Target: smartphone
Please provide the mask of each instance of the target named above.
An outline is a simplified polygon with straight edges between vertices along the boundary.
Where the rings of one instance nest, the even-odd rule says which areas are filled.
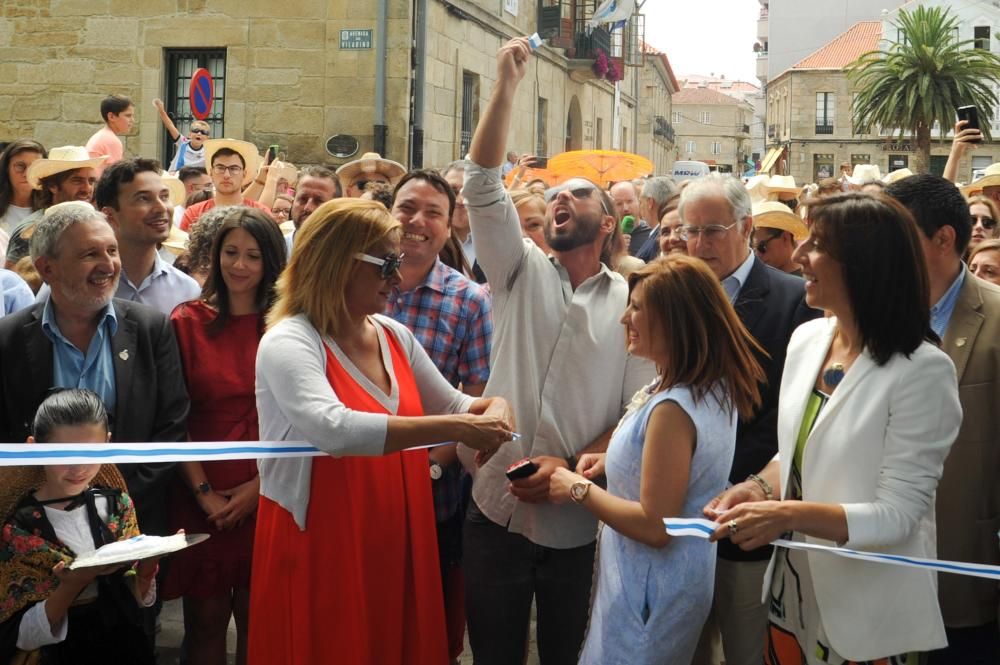
[[[506,469],[506,475],[510,481],[526,478],[532,475],[538,471],[538,465],[528,458],[526,458],[513,463]]]
[[[539,169],[543,169],[547,168],[548,161],[548,157],[537,157],[530,164],[531,168]]]
[[[273,144],[268,147],[266,157],[266,162],[269,164],[273,162],[277,157],[280,146],[276,144]]]
[[[963,120],[967,122],[964,129],[972,129],[981,130],[979,122],[977,106],[972,105],[957,107],[957,116],[959,120]],[[977,140],[976,143],[982,142],[981,140]]]

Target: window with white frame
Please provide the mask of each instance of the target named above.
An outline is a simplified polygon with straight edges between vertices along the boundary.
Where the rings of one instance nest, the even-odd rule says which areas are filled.
[[[831,92],[816,92],[816,113],[815,134],[833,134],[834,126],[835,95]]]
[[[700,114],[700,122],[704,124],[711,124],[711,113],[707,111],[702,111]]]
[[[676,111],[672,112],[672,123],[675,125],[680,123],[682,117],[680,112]]]
[[[721,154],[722,146],[721,142],[713,142],[711,146],[711,153],[715,155]]]
[[[687,141],[686,144],[686,152],[689,153],[694,153],[696,150],[696,145],[695,141]]]

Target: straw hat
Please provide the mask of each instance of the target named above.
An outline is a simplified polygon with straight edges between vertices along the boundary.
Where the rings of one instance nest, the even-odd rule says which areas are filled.
[[[167,239],[160,244],[173,254],[179,256],[187,250],[189,235],[171,223],[170,231]]]
[[[970,196],[981,191],[986,187],[995,186],[1000,186],[1000,163],[993,163],[985,169],[983,176],[966,186],[961,188],[963,194]]]
[[[407,171],[403,165],[397,162],[383,158],[378,153],[370,152],[364,154],[358,159],[344,164],[337,169],[336,173],[340,178],[342,186],[346,190],[359,175],[378,173],[384,175],[393,187]]]
[[[908,168],[902,168],[891,172],[885,175],[882,180],[887,185],[892,184],[907,177],[914,175],[914,173]]]
[[[224,139],[209,139],[204,142],[206,168],[211,174],[211,166],[214,155],[218,150],[225,148],[235,151],[243,158],[245,165],[242,185],[246,186],[256,177],[261,160],[257,148],[251,143],[239,140],[222,138]]]
[[[79,146],[63,146],[54,148],[49,151],[49,157],[37,159],[28,166],[26,173],[26,179],[33,189],[42,189],[41,179],[48,177],[55,174],[82,168],[97,168],[109,157],[105,155],[95,158],[91,158],[85,147]]]
[[[293,164],[277,160],[270,165],[272,169],[276,170],[278,179],[283,179],[287,181],[290,186],[294,186],[298,179],[299,170]]]
[[[175,206],[182,206],[186,203],[187,194],[186,187],[182,181],[174,174],[170,174],[166,172],[160,172],[161,178],[168,189],[170,194],[170,203]]]
[[[36,466],[12,466],[0,467],[0,519],[4,519],[10,514],[25,495],[41,486],[45,482],[44,467],[36,464]],[[91,482],[91,486],[97,486],[127,490],[125,481],[114,464],[104,464]]]
[[[793,176],[774,175],[770,176],[764,175],[755,176],[748,181],[746,185],[750,193],[752,201],[775,200],[779,194],[789,194],[798,195],[800,192],[800,188],[796,184]]]
[[[881,180],[882,178],[879,166],[872,164],[856,164],[854,168],[851,176],[847,176],[847,181],[854,185],[863,185],[872,182]]]
[[[762,201],[753,204],[752,209],[754,227],[779,229],[791,233],[796,241],[804,240],[808,235],[808,230],[802,219],[794,213],[783,203],[772,201]]]

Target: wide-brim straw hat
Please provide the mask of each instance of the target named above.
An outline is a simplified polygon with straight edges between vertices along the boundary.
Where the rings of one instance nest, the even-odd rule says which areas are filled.
[[[747,188],[750,193],[752,201],[763,201],[768,199],[771,194],[787,194],[800,195],[800,189],[796,184],[793,176],[775,175],[770,176],[762,175],[751,178],[746,184]]]
[[[205,165],[210,175],[212,170],[212,160],[215,153],[219,150],[225,148],[235,151],[242,157],[245,163],[242,185],[246,186],[256,177],[260,164],[261,159],[257,147],[250,142],[234,139],[224,138],[220,139],[209,139],[204,142],[205,156]]]
[[[395,161],[383,158],[380,154],[373,152],[363,154],[359,159],[344,164],[335,171],[338,176],[344,189],[348,188],[359,175],[379,173],[387,178],[393,187],[407,171],[403,165]]]
[[[290,186],[294,186],[298,180],[299,172],[298,168],[291,163],[278,160],[271,163],[271,168],[277,171],[277,178],[286,180]]]
[[[908,168],[901,168],[903,169],[898,169],[887,174],[883,177],[883,183],[887,185],[892,184],[915,174]]]
[[[796,241],[803,241],[808,235],[808,229],[802,219],[794,213],[784,203],[772,201],[764,201],[753,204],[752,209],[753,223],[755,227],[779,229],[791,233]]]
[[[161,245],[173,254],[178,256],[182,254],[186,251],[188,246],[189,234],[172,224],[171,223],[170,231],[167,239],[162,242]]]
[[[0,467],[0,520],[8,517],[23,497],[27,494],[39,488],[45,481],[44,465],[34,466],[8,466]],[[114,464],[103,464],[90,485],[127,490],[126,483]],[[33,444],[25,443],[26,449]]]
[[[880,168],[877,164],[856,164],[851,175],[846,177],[849,183],[858,186],[873,182],[882,180]]]
[[[42,189],[41,180],[52,175],[81,168],[97,168],[108,159],[107,155],[96,157],[91,157],[84,146],[63,146],[50,149],[48,158],[37,159],[29,165],[26,171],[26,179],[33,189]]]
[[[187,195],[186,187],[182,181],[175,175],[169,174],[165,172],[161,172],[161,178],[163,182],[167,187],[169,191],[171,204],[175,206],[184,206],[186,201]]]
[[[981,192],[985,187],[994,186],[1000,186],[1000,163],[993,163],[985,169],[983,176],[967,185],[960,188],[964,195],[969,196]]]

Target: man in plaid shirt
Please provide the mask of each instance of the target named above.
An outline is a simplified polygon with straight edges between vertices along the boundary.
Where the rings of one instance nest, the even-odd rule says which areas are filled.
[[[449,237],[456,198],[447,181],[435,171],[416,170],[404,176],[395,188],[392,215],[403,224],[401,280],[398,294],[387,303],[385,314],[409,327],[444,377],[453,385],[474,396],[481,396],[488,378],[492,332],[491,301],[487,289],[442,263],[438,256]],[[463,501],[463,472],[453,444],[430,449],[430,474],[434,497],[449,643],[450,658],[455,662],[462,651],[465,628],[464,595],[460,566],[461,550],[461,527],[464,520]]]

